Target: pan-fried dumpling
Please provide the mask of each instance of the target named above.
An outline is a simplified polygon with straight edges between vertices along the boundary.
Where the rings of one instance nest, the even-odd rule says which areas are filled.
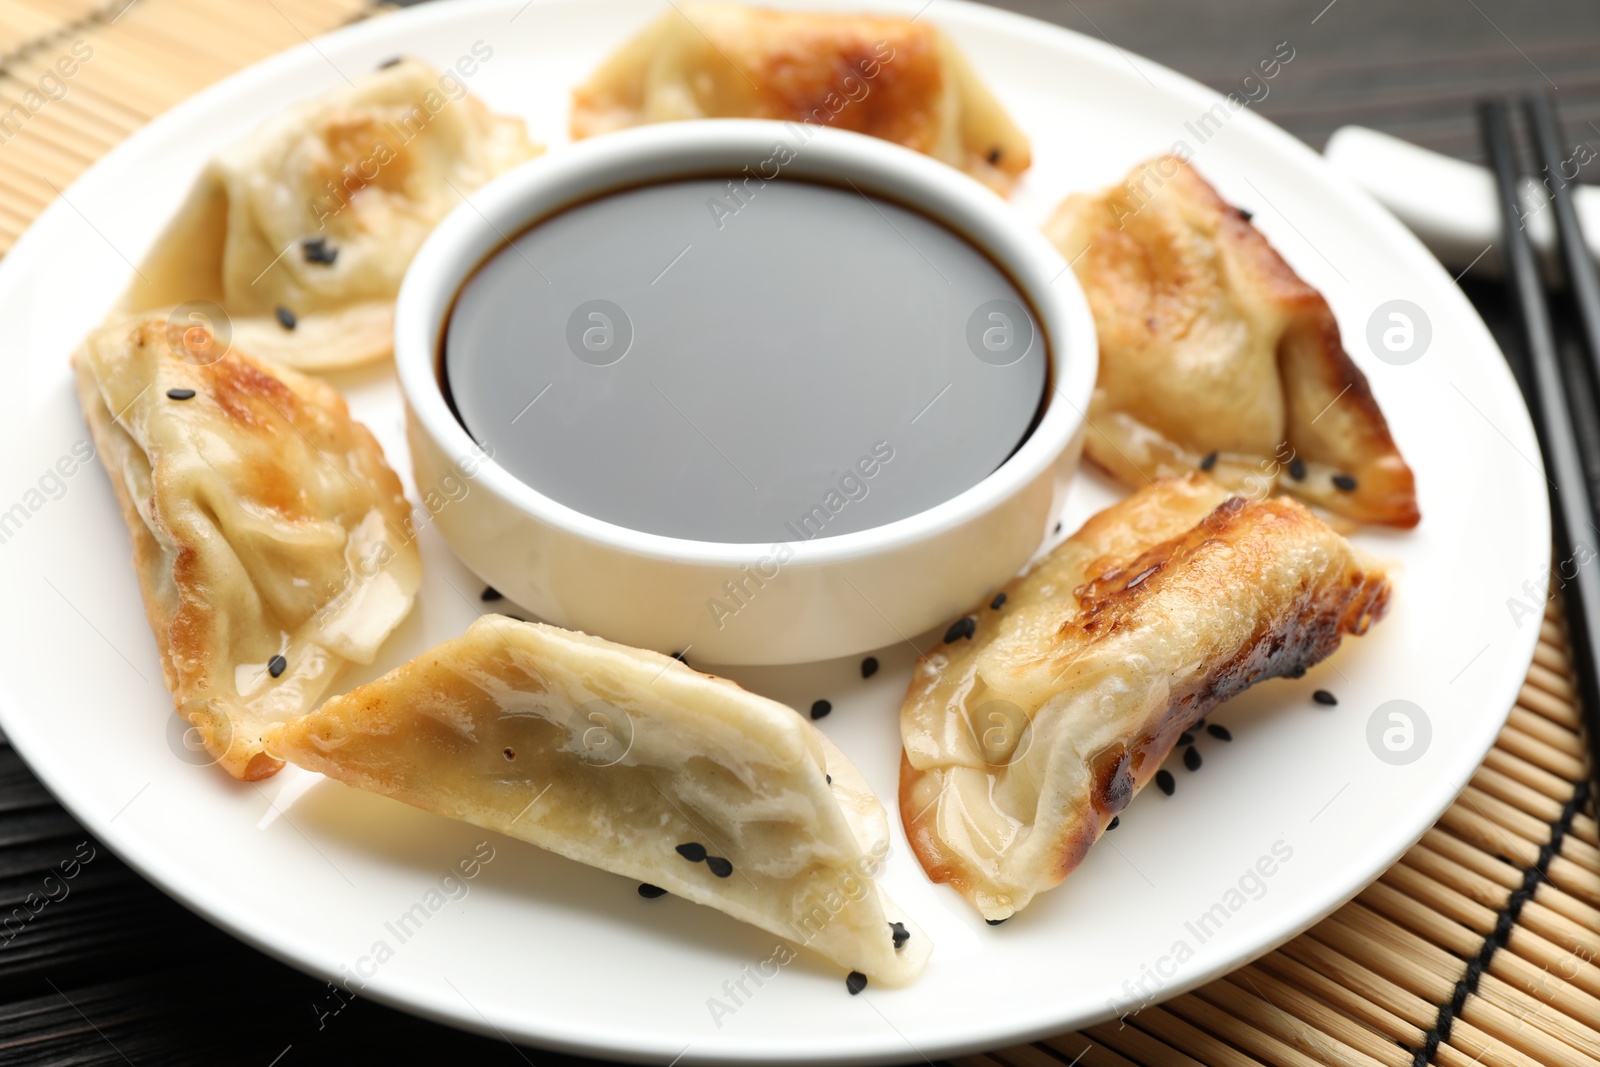
[[[1218,704],[1264,678],[1298,675],[1333,652],[1344,634],[1362,634],[1386,609],[1391,588],[1383,567],[1290,498],[1246,501],[1198,473],[1158,481],[1093,516],[1080,530],[972,615],[976,626],[919,661],[902,710],[901,814],[914,851],[932,880],[951,883],[989,920],[1004,920],[1068,876],[1110,822],[1157,771],[1181,735]]]
[[[1122,183],[1097,194],[1070,195],[1046,227],[1047,234],[1074,267],[1093,311],[1100,342],[1099,376],[1089,415],[1086,453],[1129,486],[1204,466],[1220,481],[1258,496],[1277,488],[1351,520],[1410,527],[1420,520],[1412,473],[1400,454],[1365,378],[1343,349],[1336,319],[1323,296],[1299,278],[1242,213],[1229,205],[1182,160],[1170,155],[1136,166]]]
[[[316,705],[345,662],[371,663],[379,645],[407,614],[419,584],[420,566],[401,485],[369,431],[351,419],[337,391],[316,379],[264,364],[234,349],[214,359],[213,339],[197,326],[180,327],[147,316],[89,336],[74,358],[80,403],[132,535],[136,568],[176,712],[194,725],[212,756],[235,777],[253,780],[274,774],[282,764],[262,751],[260,740],[265,725],[302,714]]]
[[[268,750],[297,765],[437,813],[504,833],[578,861],[660,887],[806,946],[840,965],[890,985],[902,985],[919,973],[931,948],[927,938],[899,913],[872,880],[889,849],[887,818],[859,772],[821,733],[793,710],[667,657],[550,626],[487,615],[462,635],[306,716],[269,731]]]
[[[451,74],[442,74],[420,60],[402,59],[335,90],[287,109],[212,160],[142,265],[116,310],[127,315],[202,301],[220,306],[231,320],[233,340],[248,351],[300,369],[324,369],[384,359],[392,352],[393,303],[407,266],[430,231],[463,197],[511,167],[538,154],[521,120],[494,115]]]
[[[895,142],[965,170],[1003,194],[1031,162],[1030,143],[947,37],[931,24],[894,17],[759,9],[724,3],[679,3],[614,53],[574,94],[570,129],[574,140],[644,123],[699,118],[764,118],[855,131]]]

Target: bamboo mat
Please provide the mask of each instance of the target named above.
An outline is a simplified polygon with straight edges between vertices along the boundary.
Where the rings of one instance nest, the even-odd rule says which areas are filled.
[[[959,1061],[971,1067],[1256,1065],[1370,1067],[1436,1063],[1444,1067],[1600,1066],[1600,836],[1584,782],[1588,771],[1570,679],[1566,637],[1557,601],[1551,601],[1533,666],[1505,730],[1462,796],[1415,848],[1354,901],[1298,939],[1222,979],[1128,1017],[1057,1038]],[[364,0],[251,0],[224,4],[198,0],[0,0],[0,255],[11,246],[33,217],[87,166],[147,120],[233,71],[378,9]],[[27,116],[7,128],[4,117],[20,104]]]
[[[38,213],[92,163],[152,118],[225,76],[375,10],[368,0],[35,0],[0,0],[0,255],[7,251]]]

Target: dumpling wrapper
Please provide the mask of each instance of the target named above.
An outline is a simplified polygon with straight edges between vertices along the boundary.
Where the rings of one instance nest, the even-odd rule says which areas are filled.
[[[542,150],[528,139],[523,120],[495,115],[462,88],[458,100],[444,87],[453,83],[421,60],[407,58],[282,112],[210,161],[112,313],[125,316],[203,301],[218,305],[231,321],[232,342],[255,354],[300,369],[321,370],[386,359],[393,351],[393,304],[405,271],[427,235],[466,195]],[[278,319],[278,307],[288,310],[296,323],[290,330]],[[306,241],[324,241],[308,253]]]
[[[790,708],[665,656],[547,625],[486,615],[462,636],[268,734],[268,748],[281,758],[354,786],[511,836],[585,864],[655,885],[795,942],[877,982],[900,986],[919,974],[932,948],[926,936],[901,914],[872,880],[889,850],[888,818],[859,772],[821,732]],[[711,861],[691,862],[675,850],[691,842],[732,865],[721,877]],[[896,950],[890,922],[902,922],[911,936]]]
[[[1399,452],[1365,377],[1343,349],[1338,324],[1324,296],[1300,279],[1243,214],[1226,203],[1186,162],[1166,155],[1135,167],[1122,183],[1099,193],[1068,196],[1044,230],[1074,267],[1094,315],[1100,344],[1099,375],[1090,408],[1086,450],[1091,459],[1129,486],[1195,469],[1214,452],[1213,478],[1253,495],[1284,491],[1350,520],[1412,528],[1420,519],[1412,472]],[[1354,478],[1354,488],[1340,488],[1335,476]]]
[[[1093,516],[1080,530],[1006,587],[1002,608],[978,607],[975,636],[943,645],[918,661],[902,712],[901,813],[911,846],[931,879],[952,884],[989,920],[1006,919],[1070,875],[1110,821],[1155,774],[1182,734],[1222,702],[1264,678],[1298,675],[1336,650],[1343,634],[1360,635],[1386,611],[1391,589],[1384,567],[1288,497],[1249,502],[1198,473],[1156,482]]]
[[[690,119],[742,117],[806,123],[872,135],[937,158],[1006,193],[1031,163],[1030,142],[949,39],[932,24],[895,17],[763,9],[723,3],[678,3],[607,59],[588,81],[574,90],[570,126],[574,140],[645,123]]]
[[[421,575],[403,488],[371,434],[353,419],[334,388],[288,369],[271,367],[235,349],[208,363],[195,358],[215,352],[210,337],[149,317],[101,330],[89,337],[74,357],[79,400],[132,536],[135,566],[176,712],[195,726],[210,754],[235,777],[254,780],[274,774],[282,765],[260,749],[264,727],[313,709],[346,662],[370,663],[382,642],[409,612]],[[168,390],[194,390],[191,399],[173,399]],[[268,669],[277,655],[285,661],[277,678]]]

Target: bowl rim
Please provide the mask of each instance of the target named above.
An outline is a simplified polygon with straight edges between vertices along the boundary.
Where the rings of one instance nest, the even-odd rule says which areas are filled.
[[[396,300],[394,349],[397,374],[411,421],[459,468],[470,455],[476,470],[466,476],[533,520],[584,540],[639,557],[739,567],[769,558],[778,545],[789,545],[794,557],[784,567],[814,565],[879,555],[939,536],[995,509],[1049,471],[1084,426],[1098,368],[1098,341],[1087,299],[1064,258],[1044,236],[991,189],[952,166],[897,144],[851,131],[757,119],[705,119],[638,126],[566,145],[525,162],[470,193],[435,227],[409,265]],[[869,192],[912,206],[977,246],[1001,266],[1029,301],[1049,341],[1051,391],[1042,417],[1022,445],[980,482],[929,508],[878,526],[828,537],[763,543],[704,541],[642,531],[603,520],[562,503],[520,480],[481,447],[451,410],[437,376],[437,352],[460,289],[477,269],[525,228],[570,206],[623,188],[728,170],[733,159],[751,162],[772,151],[776,139],[794,147],[794,159],[806,161],[795,177],[847,179]]]

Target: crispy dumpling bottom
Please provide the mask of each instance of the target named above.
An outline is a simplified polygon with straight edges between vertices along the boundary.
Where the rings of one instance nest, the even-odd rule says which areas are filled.
[[[294,103],[210,160],[121,298],[113,317],[156,312],[190,318],[254,355],[306,370],[325,370],[386,359],[392,352],[394,301],[407,266],[433,227],[469,193],[542,150],[528,139],[522,120],[494,114],[455,79],[414,58],[403,58],[310,100]]]
[[[260,738],[266,725],[302,714],[317,705],[346,662],[370,663],[384,640],[409,612],[420,578],[420,563],[401,486],[371,434],[352,418],[337,391],[320,381],[256,359],[235,348],[225,352],[203,328],[143,316],[93,333],[74,356],[79,400],[132,538],[135,568],[176,712],[196,727],[211,758],[236,777],[254,780],[274,774],[282,764],[262,751]]]
[[[1153,777],[1184,731],[1225,700],[1261,680],[1298,675],[1333,652],[1344,635],[1361,635],[1386,611],[1391,589],[1384,567],[1289,498],[1248,501],[1198,473],[1159,481],[1100,512],[993,599],[973,609],[971,637],[957,637],[919,660],[902,711],[901,816],[914,851],[931,879],[953,885],[990,921],[1008,918],[1070,874],[1111,821]]]
[[[1100,346],[1099,374],[1089,413],[1085,450],[1090,459],[1130,487],[1199,468],[1242,494],[1290,493],[1328,514],[1356,522],[1412,527],[1420,518],[1413,475],[1401,455],[1365,376],[1344,349],[1337,321],[1324,295],[1301,279],[1251,222],[1251,216],[1229,204],[1182,159],[1166,155],[1134,167],[1122,182],[1097,193],[1068,196],[1044,230],[1073,266],[1094,314]]]
[[[822,733],[791,709],[667,657],[555,627],[486,615],[462,635],[302,718],[269,730],[267,745],[275,755],[353,786],[503,833],[583,863],[658,887],[774,933],[878,982],[901,986],[921,971],[932,945],[873,881],[890,848],[887,817],[860,773]]]
[[[574,93],[570,125],[574,140],[645,123],[702,118],[761,118],[857,132],[892,141],[958,167],[1004,195],[1032,162],[1029,141],[950,39],[929,22],[896,17],[804,11],[780,11],[722,3],[677,3],[607,59]]]

